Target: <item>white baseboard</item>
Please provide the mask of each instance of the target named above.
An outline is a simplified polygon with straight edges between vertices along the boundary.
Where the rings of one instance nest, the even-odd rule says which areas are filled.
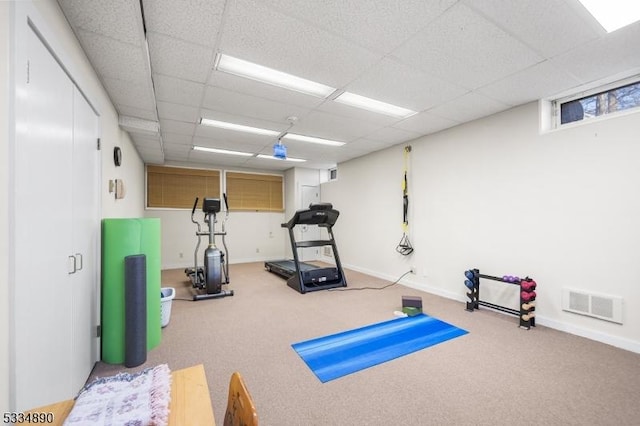
[[[579,336],[636,353],[640,353],[640,342],[580,327],[574,325],[540,316],[536,316],[536,324],[555,329],[560,331]],[[400,280],[399,284],[428,293],[464,303],[467,301],[464,295],[443,290],[439,288],[432,287],[412,280],[410,275],[407,275]],[[353,265],[342,265],[346,268],[379,278],[393,282],[397,280],[399,276],[393,276]]]
[[[640,342],[635,341],[628,339],[580,327],[540,316],[536,316],[536,324],[541,325],[561,331],[613,346],[636,353],[640,353]]]

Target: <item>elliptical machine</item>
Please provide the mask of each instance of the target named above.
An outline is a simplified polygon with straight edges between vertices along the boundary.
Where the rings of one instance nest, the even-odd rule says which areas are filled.
[[[185,273],[189,278],[194,288],[198,290],[205,290],[205,293],[194,294],[193,301],[215,298],[220,298],[234,295],[233,290],[223,290],[221,285],[229,283],[228,260],[227,253],[225,223],[228,217],[228,204],[226,194],[223,194],[226,210],[221,232],[215,232],[215,224],[217,223],[216,214],[221,211],[220,198],[204,198],[202,208],[204,219],[208,227],[208,232],[202,232],[200,223],[195,218],[195,212],[199,199],[196,197],[192,211],[191,220],[197,227],[196,235],[198,240],[194,254],[194,268],[185,268]],[[210,242],[204,253],[204,267],[198,267],[198,255],[202,236],[208,236]],[[221,236],[224,250],[220,250],[215,244],[215,236]]]

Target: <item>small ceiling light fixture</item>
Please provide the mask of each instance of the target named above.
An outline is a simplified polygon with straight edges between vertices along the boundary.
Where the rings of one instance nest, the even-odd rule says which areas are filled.
[[[418,112],[390,104],[348,92],[345,92],[335,98],[335,101],[341,103],[352,106],[387,115],[399,118],[407,118],[417,113]]]
[[[332,140],[302,135],[291,133],[287,133],[281,137],[287,139],[295,140],[305,142],[320,144],[336,146],[341,146],[346,144],[343,142]]]
[[[229,150],[213,148],[198,146],[193,146],[193,150],[207,152],[227,155],[246,156],[252,156],[255,154],[243,152],[230,150]]]
[[[640,20],[640,2],[629,0],[579,0],[589,13],[593,16],[608,33],[612,32],[618,29]]]
[[[307,161],[305,159],[301,159],[289,157],[285,158],[284,159],[275,157],[270,155],[263,154],[259,154],[255,157],[262,159],[267,159],[283,161],[299,162],[303,162]]]
[[[269,136],[278,136],[280,132],[271,130],[241,125],[216,120],[201,118],[200,124],[208,126],[243,132]]]
[[[319,83],[295,76],[257,64],[230,56],[219,52],[216,61],[216,69],[220,71],[261,82],[321,98],[326,98],[337,89]]]

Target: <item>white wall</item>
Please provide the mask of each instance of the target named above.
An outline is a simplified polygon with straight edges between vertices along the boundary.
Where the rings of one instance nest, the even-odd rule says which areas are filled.
[[[10,2],[0,2],[0,207],[0,272],[0,412],[10,412],[9,405],[9,287],[8,259],[9,253],[8,241],[9,227],[9,135],[9,105],[10,101],[9,78],[10,65],[9,56],[10,32]]]
[[[637,192],[640,170],[636,163],[640,152],[637,136],[640,132],[640,114],[625,115],[544,134],[538,133],[538,106],[533,103],[413,141],[410,166],[410,236],[416,252],[407,259],[394,252],[401,235],[401,201],[402,145],[340,164],[338,181],[322,184],[322,200],[332,201],[341,214],[335,230],[342,261],[350,267],[394,279],[415,265],[418,275],[408,275],[403,282],[443,296],[465,300],[464,269],[477,268],[489,275],[530,275],[538,281],[538,323],[640,352],[640,311],[634,307],[640,296],[640,286],[634,274],[638,257],[640,202]],[[624,297],[623,325],[561,311],[561,290],[564,286]],[[503,304],[513,299],[509,294],[515,287],[495,282],[499,286],[491,290],[488,283],[484,294]]]
[[[284,220],[284,213],[260,212],[238,212],[230,211],[225,227],[227,234],[225,238],[228,251],[228,260],[229,264],[279,259],[283,256],[284,239],[285,235],[280,225]],[[161,210],[151,209],[146,211],[146,217],[155,217],[160,218],[162,231],[162,269],[192,267],[194,263],[194,251],[197,243],[196,230],[196,225],[191,222],[191,210]],[[199,266],[203,265],[203,253],[208,243],[208,237],[203,235],[198,258]],[[201,210],[197,210],[195,217],[201,224],[202,231],[206,232],[207,228],[203,221],[204,217]],[[220,213],[215,231],[221,231],[221,222],[224,218],[224,213]],[[222,249],[222,242],[221,237],[216,237],[216,245]]]

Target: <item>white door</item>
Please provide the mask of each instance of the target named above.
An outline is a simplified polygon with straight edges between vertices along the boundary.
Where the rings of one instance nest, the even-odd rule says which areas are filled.
[[[31,408],[71,397],[71,338],[72,298],[70,274],[73,270],[72,247],[72,219],[70,207],[72,203],[72,152],[73,86],[70,80],[30,28],[26,37],[29,61],[28,73],[18,76],[16,102],[19,108],[16,115],[15,214],[15,303],[14,312],[16,409],[21,410]]]
[[[73,179],[72,183],[73,193],[73,247],[76,264],[76,272],[72,276],[72,303],[73,315],[72,324],[73,336],[72,345],[73,365],[72,388],[79,390],[84,384],[98,358],[99,350],[99,340],[96,333],[99,315],[98,308],[99,293],[96,261],[98,250],[100,227],[96,224],[99,213],[98,192],[96,187],[99,159],[99,152],[97,148],[98,130],[98,118],[79,90],[74,86],[73,149]]]
[[[320,191],[319,186],[315,186],[301,185],[301,209],[308,209],[310,204],[320,202]],[[295,228],[299,229],[299,233],[296,237],[298,241],[313,240],[319,240],[321,235],[319,226],[314,225],[299,225]],[[300,248],[298,253],[300,261],[310,261],[317,260],[319,256],[319,251],[321,247]]]
[[[14,219],[15,226],[14,243],[14,358],[15,407],[19,411],[48,404],[75,396],[86,380],[98,356],[98,344],[95,336],[98,313],[98,278],[97,251],[99,238],[98,167],[97,139],[98,123],[96,115],[74,84],[33,30],[29,27],[24,34],[27,63],[15,69],[25,70],[16,75],[16,115]]]

